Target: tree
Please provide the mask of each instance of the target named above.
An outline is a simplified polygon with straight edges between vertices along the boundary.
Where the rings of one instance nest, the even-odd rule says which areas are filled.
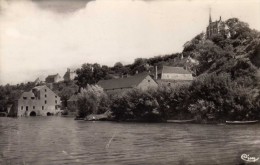
[[[249,25],[247,23],[239,21],[239,19],[237,18],[230,18],[232,19],[228,19],[225,23],[228,27],[231,37],[231,39],[235,39],[237,38],[242,39],[246,39],[244,38],[249,37],[250,31]]]
[[[149,64],[147,63],[147,59],[141,58],[137,58],[131,66],[131,72],[132,74],[139,73],[146,71],[149,69]]]
[[[106,67],[101,67],[98,63],[92,64],[86,63],[88,64],[83,64],[81,68],[76,70],[77,76],[75,78],[76,82],[77,80],[76,84],[80,87],[85,87],[89,84],[94,84],[98,82],[99,80],[106,79],[108,75],[108,71]]]
[[[206,41],[205,43],[201,43],[197,45],[196,50],[199,54],[199,56],[197,58],[198,62],[199,60],[199,64],[196,68],[197,72],[198,75],[208,70],[211,66],[214,63],[219,59],[222,57],[224,57],[225,53],[223,50],[212,42],[210,41]]]
[[[103,90],[102,88],[96,85],[87,85],[87,87],[81,90],[81,91],[78,95],[78,107],[79,111],[78,112],[78,116],[82,118],[86,117],[87,115],[94,114],[101,114],[109,110],[109,103],[110,105],[109,99],[107,95]]]
[[[115,63],[114,67],[112,69],[115,73],[120,75],[121,77],[124,73],[125,74],[128,72],[126,68],[126,66],[125,68],[121,62],[116,62],[118,63]]]

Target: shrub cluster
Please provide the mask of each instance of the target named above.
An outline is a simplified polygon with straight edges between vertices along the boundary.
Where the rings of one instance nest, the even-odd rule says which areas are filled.
[[[87,88],[82,90],[78,96],[78,117],[84,117],[90,114],[100,114],[110,110],[115,120],[122,121],[140,121],[155,122],[164,121],[168,119],[195,119],[198,123],[217,122],[223,122],[227,120],[252,120],[259,119],[260,115],[260,101],[259,90],[249,87],[241,85],[241,78],[239,82],[232,81],[232,77],[230,74],[224,73],[218,75],[214,73],[212,74],[205,74],[200,76],[190,84],[177,84],[173,87],[165,86],[161,86],[157,88],[144,91],[139,89],[133,89],[114,96],[110,97],[103,91],[101,87],[92,85],[93,86],[88,85]]]
[[[96,85],[86,85],[88,86],[84,89],[81,89],[81,90],[77,97],[78,97],[77,106],[78,104],[78,111],[77,116],[81,118],[83,118],[91,114],[101,114],[105,112],[109,109],[110,101],[107,95],[103,90],[102,88]]]

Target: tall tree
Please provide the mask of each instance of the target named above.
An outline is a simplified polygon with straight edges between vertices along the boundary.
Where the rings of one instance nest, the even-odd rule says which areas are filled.
[[[77,80],[76,84],[80,87],[85,87],[89,84],[94,84],[98,82],[98,81],[102,79],[106,79],[108,75],[108,68],[105,66],[100,66],[99,64],[95,63],[96,64],[92,64],[86,63],[88,64],[83,64],[81,68],[76,70],[77,76],[75,78],[76,82]]]

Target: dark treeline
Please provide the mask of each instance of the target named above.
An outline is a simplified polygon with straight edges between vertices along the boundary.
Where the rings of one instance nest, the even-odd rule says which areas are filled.
[[[88,84],[94,84],[103,79],[120,78],[132,75],[146,71],[150,71],[150,73],[154,73],[154,66],[158,66],[159,67],[163,65],[184,67],[186,64],[187,59],[182,59],[180,54],[176,53],[176,54],[162,56],[158,56],[151,58],[145,59],[147,58],[137,58],[133,63],[133,64],[124,65],[120,62],[116,62],[113,67],[109,67],[105,65],[101,65],[96,63],[92,64],[88,63],[83,64],[76,72],[77,73],[77,77],[75,79],[77,83],[77,85],[84,88],[85,86],[86,88]]]
[[[260,48],[260,33],[249,28],[248,24],[240,21],[236,18],[228,19],[225,24],[227,28],[221,30],[219,34],[211,36],[211,38],[206,38],[204,32],[198,35],[184,45],[184,49],[182,53],[164,57],[168,60],[164,61],[160,57],[149,59],[137,59],[134,64],[128,66],[132,71],[132,75],[136,70],[132,68],[143,68],[139,66],[157,65],[161,63],[170,64],[166,62],[172,61],[172,66],[177,66],[173,63],[178,61],[181,66],[188,66],[197,78],[189,85],[180,85],[173,88],[167,87],[160,87],[156,89],[145,91],[135,89],[111,98],[107,98],[107,105],[112,113],[115,120],[159,121],[170,119],[182,119],[195,118],[199,123],[212,122],[222,122],[226,120],[249,120],[260,119]],[[86,114],[93,113],[91,109],[88,109]],[[80,111],[86,111],[83,107]],[[151,61],[157,61],[152,63]],[[180,62],[182,59],[183,63]]]
[[[194,119],[199,123],[206,123],[210,122],[214,123],[219,122],[223,122],[227,120],[254,120],[260,118],[260,101],[259,94],[250,87],[241,86],[240,84],[234,83],[230,74],[227,73],[215,74],[202,75],[190,84],[176,84],[176,87],[163,86],[145,91],[134,89],[109,97],[99,86],[89,86],[78,95],[78,109],[79,107],[78,117],[83,118],[91,114],[102,114],[108,110],[112,112],[112,120],[125,121],[141,121],[160,122],[169,119],[176,119],[180,120],[185,119]]]

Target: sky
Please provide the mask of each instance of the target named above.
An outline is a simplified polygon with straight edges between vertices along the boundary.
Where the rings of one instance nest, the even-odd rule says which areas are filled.
[[[0,85],[8,84],[14,84],[23,82],[32,81],[39,77],[43,80],[47,75],[59,73],[62,77],[67,68],[75,68],[79,67],[84,63],[97,63],[104,65],[113,66],[117,61],[127,64],[132,63],[137,58],[147,58],[156,56],[181,52],[184,44],[198,34],[205,31],[208,24],[209,16],[209,9],[211,8],[212,20],[217,20],[221,15],[223,20],[236,17],[243,21],[248,23],[251,28],[260,31],[260,0],[140,0],[76,0],[72,1],[68,0],[0,0]]]

